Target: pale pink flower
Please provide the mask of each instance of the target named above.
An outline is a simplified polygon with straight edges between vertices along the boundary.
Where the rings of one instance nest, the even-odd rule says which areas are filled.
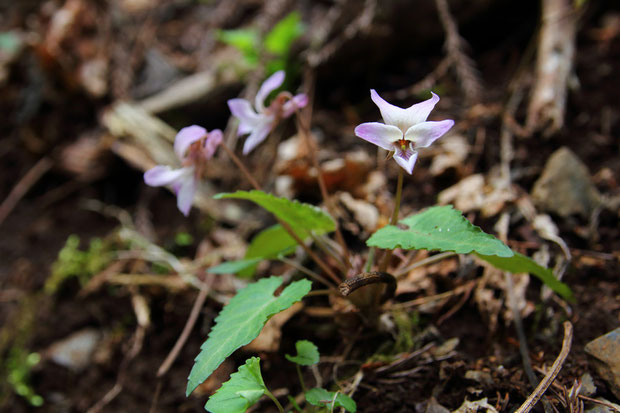
[[[428,116],[440,98],[433,92],[430,99],[413,105],[405,109],[392,105],[380,97],[374,89],[370,91],[372,100],[379,108],[385,123],[371,122],[361,124],[356,127],[355,134],[359,137],[389,151],[393,151],[395,161],[406,171],[411,174],[418,156],[418,149],[428,147],[436,140],[445,134],[454,124],[454,120],[432,121],[427,121]]]
[[[248,100],[237,98],[228,100],[228,105],[232,114],[240,120],[237,132],[239,136],[249,134],[244,144],[243,151],[244,156],[250,152],[263,141],[281,119],[287,118],[293,114],[297,110],[307,105],[308,99],[305,94],[292,95],[290,92],[283,91],[276,96],[267,108],[264,104],[265,100],[271,92],[281,86],[285,78],[285,72],[281,70],[275,73],[263,82],[255,98],[254,107]]]
[[[199,126],[193,125],[181,129],[175,138],[174,150],[182,165],[180,169],[173,169],[169,166],[159,165],[152,168],[144,173],[144,182],[150,186],[171,186],[176,194],[178,208],[185,216],[189,214],[195,195],[199,180],[203,174],[206,161],[212,158],[217,147],[223,139],[223,133],[217,129],[210,132]]]

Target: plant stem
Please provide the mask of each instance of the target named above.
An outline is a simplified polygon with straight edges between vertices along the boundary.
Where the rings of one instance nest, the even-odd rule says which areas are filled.
[[[331,278],[338,284],[340,283],[340,279],[323,260],[320,259],[299,237],[288,223],[273,214],[278,222],[288,233],[304,250],[313,261]],[[260,191],[261,187],[255,180],[240,160],[234,153],[234,152],[223,143],[219,145],[222,146],[229,156],[256,190]]]
[[[397,223],[399,214],[401,200],[402,194],[402,190],[404,174],[404,170],[398,167],[399,171],[395,201],[393,213],[390,221],[390,225],[394,225]],[[392,250],[387,250],[381,263],[379,269],[380,272],[384,272],[386,271],[392,256]]]
[[[276,405],[280,413],[285,413],[285,411],[284,409],[277,399],[270,391],[265,388],[265,393]]]
[[[295,363],[296,367],[296,368],[300,382],[302,389],[303,392],[306,393],[307,389],[304,382],[300,366],[299,364]]]
[[[337,252],[337,249],[330,248],[324,241],[321,236],[317,236],[314,232],[311,232],[310,235],[317,246],[327,255],[333,258],[338,264],[342,272],[346,274],[347,270],[347,267],[342,258]]]
[[[297,114],[297,123],[298,129],[303,136],[307,146],[313,166],[317,173],[317,178],[322,197],[330,213],[334,216],[334,207],[328,194],[324,178],[318,160],[317,152],[318,152],[314,141],[310,135],[310,129],[302,120],[301,114],[298,109]],[[337,219],[335,219],[335,229],[337,241],[341,246],[345,261],[346,267],[350,266],[349,252],[343,236],[340,230]]]
[[[288,265],[307,275],[311,278],[322,283],[328,287],[332,291],[337,291],[333,285],[326,279],[320,275],[304,266],[298,263],[283,256],[279,256],[278,259]]]
[[[235,164],[242,172],[251,184],[256,190],[261,190],[260,186],[249,172],[245,166],[240,160],[234,153],[226,144],[222,143],[219,145],[224,149],[228,156],[232,159]]]

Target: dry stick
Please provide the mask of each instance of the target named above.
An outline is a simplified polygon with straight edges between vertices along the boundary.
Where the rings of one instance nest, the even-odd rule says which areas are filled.
[[[28,191],[51,167],[53,163],[49,158],[43,157],[33,166],[13,188],[5,200],[0,205],[0,223],[1,225],[21,199]]]
[[[541,381],[538,386],[534,391],[519,408],[515,413],[526,413],[530,411],[540,399],[547,389],[552,383],[561,370],[562,366],[570,351],[572,340],[573,325],[568,321],[563,322],[564,330],[564,337],[561,351],[557,358],[554,362],[550,370]]]
[[[399,270],[393,274],[397,279],[405,275],[414,269],[423,266],[429,265],[447,258],[458,255],[453,252],[442,252],[444,253],[437,254],[415,262],[408,266]]]
[[[299,237],[288,223],[273,214],[278,222],[296,242],[297,244],[301,246],[311,259],[333,280],[338,284],[341,280]],[[223,143],[219,145],[226,151],[229,156],[250,182],[255,189],[260,191],[261,187],[254,179],[247,169],[236,155]]]
[[[321,282],[327,286],[328,286],[329,290],[333,292],[338,292],[334,286],[326,279],[320,275],[313,271],[298,263],[283,256],[279,256],[277,259],[292,267],[314,279]]]
[[[514,291],[514,284],[511,273],[505,271],[505,280],[506,282],[509,306],[513,315],[513,319],[519,342],[519,349],[524,369],[529,382],[532,387],[535,387],[537,383],[537,379],[531,367],[531,361],[527,344],[527,338],[525,334],[522,321]]]
[[[313,166],[317,173],[317,178],[322,197],[330,213],[334,216],[334,207],[328,194],[323,174],[318,161],[317,149],[314,141],[310,135],[309,128],[305,126],[301,119],[301,115],[299,111],[297,111],[297,120],[298,128],[304,137],[310,156]],[[345,260],[345,264],[348,268],[350,265],[349,252],[343,236],[340,230],[337,219],[335,221],[335,231],[337,240],[341,247]]]
[[[178,356],[180,351],[186,342],[198,318],[200,311],[202,308],[208,295],[208,288],[201,288],[193,306],[187,321],[180,335],[172,349],[157,371],[157,377],[161,378],[169,369]]]
[[[481,87],[477,72],[473,60],[463,51],[465,44],[464,39],[460,36],[456,22],[450,12],[447,0],[435,0],[436,7],[439,15],[440,20],[445,32],[446,37],[445,48],[449,58],[455,66],[457,76],[461,83],[461,86],[465,94],[467,101],[472,102],[479,100]]]

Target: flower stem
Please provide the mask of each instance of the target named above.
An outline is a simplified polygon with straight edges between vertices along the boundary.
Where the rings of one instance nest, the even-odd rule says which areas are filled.
[[[338,284],[341,280],[324,261],[319,258],[299,237],[287,222],[274,215],[274,216],[278,222],[288,233],[304,250],[313,261],[331,278]],[[223,143],[219,145],[222,146],[228,155],[239,168],[248,180],[256,190],[261,190],[260,186],[245,167],[238,157],[234,153],[234,152]]]
[[[304,382],[303,377],[300,366],[299,364],[295,363],[296,367],[296,368],[300,382],[303,393],[306,393],[307,389]]]
[[[261,190],[260,186],[249,172],[245,166],[240,160],[234,153],[224,142],[219,145],[224,149],[227,154],[233,161],[236,165],[239,168],[250,183],[256,190]]]
[[[309,126],[303,122],[299,109],[296,113],[297,115],[297,123],[298,129],[303,136],[307,146],[313,166],[317,173],[317,179],[322,197],[327,207],[329,212],[333,215],[334,208],[330,198],[327,192],[327,189],[322,171],[318,161],[317,150],[314,140],[311,138]],[[349,251],[339,227],[337,219],[335,219],[335,228],[336,238],[341,247],[345,263],[348,268],[350,266]]]
[[[390,225],[394,225],[397,223],[399,214],[402,192],[403,181],[404,175],[404,170],[398,167],[399,171],[395,201],[393,213],[390,221]],[[393,250],[387,250],[379,268],[379,272],[385,272],[389,264],[392,254]]]
[[[270,391],[265,388],[265,393],[276,405],[280,413],[285,413],[285,411],[284,409],[277,399]]]

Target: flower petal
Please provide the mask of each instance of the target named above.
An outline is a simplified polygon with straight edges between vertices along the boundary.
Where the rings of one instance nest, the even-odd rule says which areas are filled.
[[[227,103],[232,114],[240,120],[240,122],[237,133],[239,135],[250,133],[253,128],[260,122],[260,115],[257,114],[251,106],[250,102],[244,99],[237,98],[235,99],[230,99]]]
[[[249,153],[258,145],[263,141],[264,141],[274,125],[274,119],[270,117],[265,117],[263,122],[256,126],[246,140],[244,144],[243,150],[243,154],[246,155]]]
[[[407,152],[401,152],[397,151],[394,155],[394,160],[406,171],[411,175],[415,164],[418,157],[418,152],[408,149]]]
[[[427,100],[413,105],[406,109],[405,109],[407,118],[410,126],[426,121],[426,120],[438,101],[440,100],[439,96],[432,92],[431,91],[432,97]]]
[[[184,128],[179,131],[175,138],[174,145],[174,150],[180,160],[184,159],[187,150],[191,144],[199,140],[207,135],[206,129],[196,125],[192,125]]]
[[[403,133],[398,127],[377,122],[369,122],[358,125],[355,129],[355,134],[359,137],[384,149],[389,150],[394,150],[394,146],[393,143],[403,138]]]
[[[385,123],[399,127],[404,133],[412,126],[418,123],[425,121],[436,104],[439,100],[439,97],[431,91],[432,97],[426,101],[415,104],[406,109],[395,106],[382,99],[375,90],[371,90],[371,97],[373,101],[379,108]]]
[[[209,133],[208,137],[205,142],[204,150],[206,159],[212,158],[216,150],[218,145],[222,142],[223,138],[223,134],[221,130],[215,129]]]
[[[177,194],[177,206],[180,211],[186,216],[188,216],[195,196],[197,184],[196,180],[192,174],[183,181],[178,189]]]
[[[308,96],[304,93],[293,96],[292,98],[285,102],[282,108],[283,116],[285,119],[292,115],[295,111],[304,107],[308,104]]]
[[[445,134],[454,124],[454,120],[445,120],[441,121],[430,121],[419,123],[408,129],[404,138],[414,143],[415,148],[424,148],[429,146],[436,140]]]
[[[255,107],[258,112],[263,112],[264,108],[264,102],[265,100],[271,92],[281,86],[285,78],[285,72],[282,70],[276,72],[263,82],[255,98]]]
[[[371,89],[371,98],[380,110],[383,119],[386,124],[396,126],[404,133],[412,124],[409,124],[406,110],[389,103],[379,96],[377,92],[373,89]]]
[[[164,186],[173,184],[181,180],[191,172],[188,168],[173,169],[168,166],[157,165],[144,173],[144,180],[147,185],[156,187],[159,186]]]

